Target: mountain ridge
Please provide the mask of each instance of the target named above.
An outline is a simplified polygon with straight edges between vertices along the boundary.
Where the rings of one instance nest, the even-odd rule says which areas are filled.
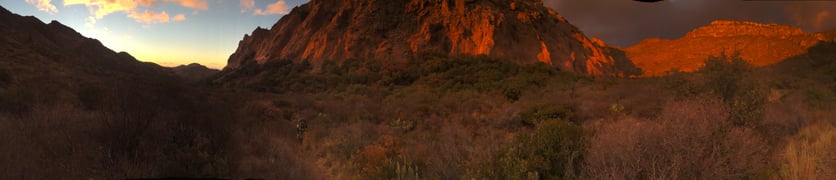
[[[257,28],[239,42],[239,47],[230,57],[225,70],[234,70],[246,64],[263,64],[268,61],[290,60],[297,62],[308,59],[316,67],[326,60],[341,61],[351,58],[403,62],[421,53],[430,52],[448,54],[487,55],[525,64],[543,62],[561,70],[596,75],[614,74],[618,72],[613,59],[600,41],[589,38],[553,10],[544,6],[542,0],[516,0],[505,2],[482,0],[439,0],[429,1],[407,0],[388,1],[358,0],[346,1],[315,0],[294,8],[269,29]]]
[[[671,40],[655,38],[646,39],[635,45],[623,49],[626,53],[629,59],[646,72],[643,76],[658,76],[675,69],[679,71],[691,72],[697,70],[708,57],[739,53],[742,58],[757,66],[763,66],[777,63],[787,58],[805,53],[807,49],[827,39],[822,33],[807,33],[797,27],[786,25],[760,23],[748,21],[726,20],[716,20],[707,25],[696,28],[680,38]]]

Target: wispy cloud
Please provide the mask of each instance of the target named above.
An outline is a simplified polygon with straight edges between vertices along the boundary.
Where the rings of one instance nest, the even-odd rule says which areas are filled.
[[[51,0],[26,0],[26,2],[35,6],[38,10],[46,12],[52,14],[54,14],[58,12],[57,8],[53,5],[51,4]]]
[[[170,18],[167,12],[156,13],[146,9],[145,11],[140,13],[134,12],[132,12],[128,13],[128,17],[134,19],[138,22],[146,24],[165,23],[169,22]]]
[[[165,23],[173,21],[181,21],[186,19],[185,15],[179,14],[172,19],[166,11],[158,12],[153,12],[146,8],[154,7],[159,3],[175,3],[181,6],[196,10],[208,10],[208,6],[205,0],[64,0],[64,6],[79,5],[83,5],[88,8],[92,16],[96,19],[100,19],[110,14],[118,12],[124,12],[128,17],[146,25],[158,23]]]
[[[186,20],[186,18],[184,14],[179,14],[175,15],[172,19],[172,21],[182,21]]]
[[[186,7],[194,9],[203,10],[208,10],[208,6],[207,5],[206,0],[162,0],[165,2],[174,2]],[[152,0],[144,0],[147,1],[154,1]]]
[[[254,9],[255,4],[255,0],[240,0],[241,6],[241,12],[243,13],[248,11]]]
[[[256,15],[266,15],[285,14],[289,13],[289,9],[285,0],[280,0],[274,3],[267,5],[266,9],[256,9],[254,8],[255,4],[254,5],[254,0],[241,0],[242,12],[245,12],[251,9],[254,9],[253,14]]]

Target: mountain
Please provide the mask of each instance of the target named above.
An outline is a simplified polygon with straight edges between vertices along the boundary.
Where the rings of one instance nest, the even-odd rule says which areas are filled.
[[[615,63],[602,41],[589,38],[555,11],[543,6],[542,0],[519,0],[501,1],[479,0],[348,0],[313,0],[308,3],[294,8],[291,12],[283,17],[271,29],[258,28],[241,40],[235,53],[231,55],[225,70],[237,70],[243,66],[260,65],[270,61],[290,60],[296,62],[307,60],[317,67],[327,60],[342,61],[349,59],[378,60],[404,62],[426,52],[447,54],[486,55],[525,64],[543,62],[564,71],[599,75],[616,73]]]
[[[75,79],[100,79],[113,78],[146,79],[154,78],[163,79],[171,75],[170,71],[153,63],[142,63],[127,53],[123,52],[118,53],[106,47],[97,40],[85,37],[74,30],[56,21],[46,24],[34,17],[28,16],[24,17],[12,13],[5,9],[0,7],[0,47],[0,62],[7,70],[12,71],[20,82],[27,82],[28,78],[49,77],[69,77]]]
[[[85,37],[74,30],[56,21],[46,24],[34,17],[14,14],[0,6],[0,154],[6,155],[0,163],[0,178],[45,179],[124,178],[151,177],[224,177],[204,169],[221,167],[210,158],[194,159],[200,156],[226,158],[217,147],[227,147],[220,129],[231,126],[227,117],[246,117],[231,113],[230,100],[215,104],[211,98],[217,99],[225,97],[208,91],[184,85],[171,70],[152,63],[141,62],[124,52],[113,52],[97,40]],[[201,140],[198,148],[197,141],[207,138],[212,138],[211,142]]]
[[[219,72],[219,70],[209,68],[200,64],[193,63],[188,65],[182,65],[175,67],[171,68],[174,73],[178,76],[189,82],[196,82],[207,78]]]
[[[757,66],[762,66],[777,63],[787,58],[805,53],[807,49],[826,39],[826,35],[818,33],[807,33],[799,28],[786,25],[772,24],[766,24],[744,21],[717,20],[712,22],[708,25],[694,29],[681,38],[673,40],[657,39],[658,38],[647,39],[633,46],[624,49],[628,58],[634,62],[637,66],[645,71],[645,76],[653,76],[662,75],[669,70],[676,69],[687,72],[697,70],[708,57],[739,52],[742,58]]]

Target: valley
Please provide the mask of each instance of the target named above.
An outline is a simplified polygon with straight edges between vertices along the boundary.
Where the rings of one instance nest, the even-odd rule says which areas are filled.
[[[0,179],[116,179],[186,177],[197,178],[254,179],[825,179],[836,177],[836,44],[832,31],[812,33],[787,25],[725,20],[714,21],[676,40],[648,39],[632,47],[618,48],[586,35],[540,0],[481,1],[378,1],[366,0],[348,1],[316,0],[294,8],[270,29],[257,28],[241,40],[225,68],[215,71],[197,63],[170,68],[142,61],[125,52],[117,52],[57,21],[47,23],[0,7]],[[307,126],[302,134],[297,125],[304,120]]]

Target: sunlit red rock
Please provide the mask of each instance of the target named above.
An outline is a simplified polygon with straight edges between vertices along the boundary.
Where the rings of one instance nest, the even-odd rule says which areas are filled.
[[[295,8],[287,15],[281,18],[270,30],[258,29],[241,41],[237,50],[230,58],[226,69],[235,69],[244,64],[262,64],[267,61],[290,60],[295,61],[310,60],[315,66],[326,60],[340,61],[353,58],[404,62],[418,54],[426,52],[453,54],[487,55],[522,63],[544,62],[562,70],[596,75],[612,72],[599,68],[611,66],[612,58],[602,48],[602,44],[591,40],[552,9],[544,7],[542,0],[516,0],[506,1],[472,0],[313,0],[308,3]]]
[[[799,28],[785,25],[771,24],[763,24],[754,22],[719,20],[713,22],[706,26],[700,27],[688,33],[684,37],[675,40],[655,39],[647,39],[634,46],[624,49],[628,56],[637,66],[645,71],[644,76],[653,76],[662,75],[673,69],[687,72],[694,71],[700,68],[708,57],[739,52],[742,58],[757,66],[762,66],[777,63],[787,58],[805,53],[808,48],[825,39],[821,34],[813,34],[805,32]]]

